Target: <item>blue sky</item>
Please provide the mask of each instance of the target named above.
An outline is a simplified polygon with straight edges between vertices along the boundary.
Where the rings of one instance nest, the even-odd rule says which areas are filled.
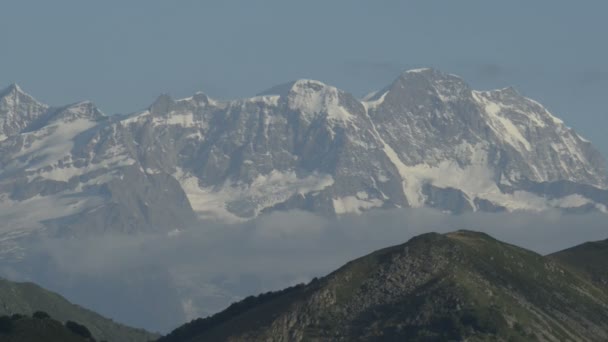
[[[525,95],[537,99],[608,155],[608,110],[605,102],[608,95],[608,37],[608,1],[518,1],[498,2],[483,0],[438,1],[278,0],[257,1],[205,0],[52,0],[2,0],[0,15],[0,88],[15,81],[40,100],[55,105],[90,99],[108,114],[130,112],[146,107],[161,93],[167,92],[177,97],[187,96],[200,89],[213,97],[226,98],[249,96],[279,83],[300,78],[317,79],[360,95],[385,86],[404,69],[429,66],[460,75],[477,89],[513,86]]]

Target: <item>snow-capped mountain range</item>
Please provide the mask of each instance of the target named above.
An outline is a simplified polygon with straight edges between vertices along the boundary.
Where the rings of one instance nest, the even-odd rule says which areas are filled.
[[[608,174],[605,161],[593,146],[538,103],[510,88],[488,91],[474,91],[461,78],[432,69],[419,69],[403,72],[391,85],[362,99],[318,81],[302,80],[275,87],[252,98],[218,102],[202,93],[176,100],[163,94],[147,110],[123,116],[106,116],[88,101],[57,108],[42,104],[13,84],[0,93],[0,239],[6,252],[15,238],[37,232],[59,235],[111,231],[178,230],[201,218],[235,221],[247,220],[273,210],[301,209],[329,216],[356,213],[375,208],[432,207],[449,212],[563,209],[569,211],[608,210]]]

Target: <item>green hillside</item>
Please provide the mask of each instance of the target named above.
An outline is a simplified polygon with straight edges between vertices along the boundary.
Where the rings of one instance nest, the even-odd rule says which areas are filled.
[[[38,312],[42,316],[36,315],[34,317],[17,315],[9,316],[0,316],[0,341],[7,342],[77,342],[94,341],[86,327],[73,322],[71,322],[65,325],[44,313]]]
[[[86,326],[97,340],[105,340],[115,342],[141,342],[155,339],[159,336],[140,329],[131,328],[113,321],[94,312],[71,303],[64,298],[57,294],[46,290],[32,283],[18,283],[0,279],[0,315],[7,315],[20,314],[29,316],[38,311],[46,312],[53,318],[62,323],[69,321],[74,321]]]
[[[588,277],[601,286],[608,287],[608,240],[594,242],[589,242],[551,255],[551,257],[575,271],[581,272]]]

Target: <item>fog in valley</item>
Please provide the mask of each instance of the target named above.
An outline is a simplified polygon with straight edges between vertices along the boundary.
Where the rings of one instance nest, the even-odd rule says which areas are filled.
[[[202,222],[189,230],[130,235],[107,235],[82,238],[43,239],[28,241],[26,259],[13,263],[3,263],[1,275],[13,280],[29,280],[65,296],[70,300],[121,322],[155,331],[165,332],[190,319],[215,313],[243,297],[279,289],[325,275],[348,261],[378,249],[403,243],[415,235],[430,232],[442,233],[462,229],[483,231],[498,239],[545,254],[557,251],[583,242],[608,238],[604,214],[566,215],[558,212],[472,213],[455,216],[429,209],[374,210],[363,214],[330,219],[299,211],[277,212],[240,224],[225,224]]]

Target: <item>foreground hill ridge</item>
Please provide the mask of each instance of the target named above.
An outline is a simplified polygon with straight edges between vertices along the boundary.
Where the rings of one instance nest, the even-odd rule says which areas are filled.
[[[608,248],[608,240],[586,243],[546,256],[497,240],[485,233],[461,230],[444,234],[428,233],[417,236],[403,244],[385,248],[349,262],[327,276],[282,290],[249,297],[212,316],[190,322],[161,338],[158,342],[193,341],[412,341],[444,341],[449,340],[492,341],[605,341],[608,337],[608,270],[605,265]],[[16,283],[0,280],[0,339],[10,341],[36,340],[53,341],[85,341],[89,335],[97,340],[120,341],[148,341],[157,337],[144,331],[128,328],[103,318],[31,283]]]
[[[326,277],[281,291],[248,298],[211,317],[192,321],[162,338],[160,342],[185,341],[249,341],[254,340],[277,341],[400,341],[434,341],[457,340],[480,341],[605,341],[608,337],[608,288],[605,283],[597,283],[581,269],[571,266],[580,256],[571,249],[545,257],[518,247],[498,241],[486,234],[469,231],[458,231],[442,235],[434,233],[420,235],[401,245],[386,248],[350,262]],[[586,260],[589,265],[604,266],[605,259],[598,257]],[[603,253],[608,253],[608,245],[603,244]]]
[[[539,104],[509,88],[477,92],[457,76],[430,69],[404,71],[393,83],[363,100],[337,88],[312,80],[300,80],[280,85],[251,98],[220,101],[201,93],[178,100],[162,94],[148,109],[128,115],[105,116],[93,103],[87,101],[56,108],[40,103],[14,84],[0,93],[0,218],[5,223],[0,229],[0,252],[19,256],[19,238],[35,235],[67,236],[108,232],[170,231],[184,229],[200,218],[232,222],[249,220],[269,211],[300,209],[328,216],[358,213],[376,208],[430,207],[453,213],[473,211],[559,210],[567,212],[608,211],[608,174],[605,160],[592,145]]]
[[[116,342],[144,342],[156,339],[158,335],[139,329],[129,327],[113,321],[94,312],[71,303],[58,294],[48,291],[33,283],[21,283],[8,281],[0,278],[0,316],[24,315],[29,316],[38,312],[45,312],[58,322],[59,326],[50,320],[43,324],[36,320],[25,320],[14,323],[18,334],[26,334],[28,329],[40,329],[42,334],[54,334],[59,337],[61,333],[61,325],[70,320],[86,326],[95,339]],[[69,340],[85,340],[74,336]],[[0,332],[0,340],[4,339]]]

